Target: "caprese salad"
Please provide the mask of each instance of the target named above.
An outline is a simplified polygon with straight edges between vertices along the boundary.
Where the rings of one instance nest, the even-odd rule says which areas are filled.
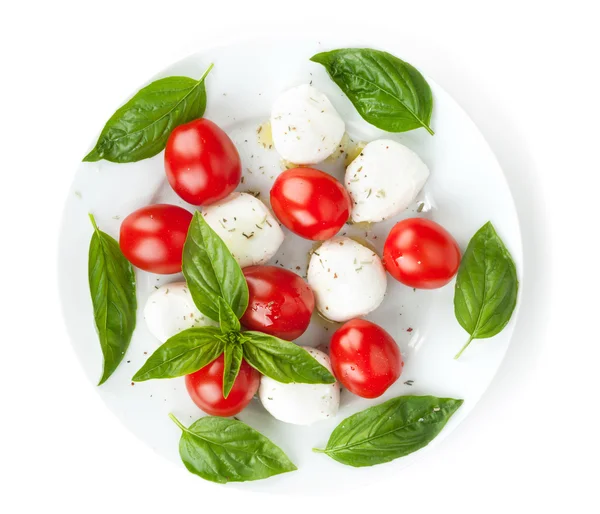
[[[164,152],[165,177],[177,196],[199,208],[193,212],[175,205],[157,204],[144,207],[123,218],[118,242],[100,230],[91,214],[94,229],[89,252],[89,285],[104,361],[101,384],[108,379],[123,359],[136,325],[136,273],[182,274],[185,278],[160,286],[144,300],[144,321],[160,345],[133,377],[133,382],[184,377],[188,395],[205,415],[188,427],[172,416],[181,429],[180,456],[190,472],[216,482],[255,480],[297,469],[281,449],[235,416],[257,396],[266,411],[283,423],[307,425],[337,416],[341,389],[370,400],[381,396],[402,376],[403,354],[393,335],[365,318],[383,303],[389,279],[411,288],[433,289],[447,286],[456,276],[455,317],[469,334],[469,341],[494,336],[508,323],[516,303],[518,283],[513,260],[489,221],[474,236],[463,254],[453,236],[436,222],[416,216],[397,222],[389,233],[381,256],[367,242],[339,234],[346,223],[376,223],[396,216],[412,204],[430,176],[436,175],[414,151],[388,136],[366,143],[349,162],[342,182],[317,167],[338,152],[346,133],[346,124],[327,96],[308,83],[290,88],[274,99],[269,119],[273,145],[285,165],[270,187],[270,208],[253,194],[237,191],[243,172],[239,153],[227,133],[203,115],[206,102],[205,79],[211,68],[198,81],[185,77],[165,77],[142,89],[110,119],[85,161],[133,162]],[[425,78],[411,65],[387,53],[369,49],[342,49],[315,55],[311,60],[322,65],[367,122],[391,133],[423,128],[431,134],[432,95]],[[377,404],[340,422],[322,452],[341,463],[359,467],[387,462],[427,446],[463,401],[431,396],[403,396]],[[307,278],[271,264],[286,236],[316,242],[307,259]],[[315,341],[314,348],[295,344],[317,315],[338,324],[329,341]],[[160,132],[148,127],[159,116],[162,124]]]

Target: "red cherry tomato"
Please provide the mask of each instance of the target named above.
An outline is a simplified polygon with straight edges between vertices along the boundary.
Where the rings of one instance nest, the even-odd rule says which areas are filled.
[[[313,292],[305,281],[293,272],[274,266],[251,266],[243,269],[249,291],[249,300],[248,307],[241,319],[241,323],[249,329],[263,332],[287,340],[294,340],[304,333],[309,325],[315,302]]]
[[[394,339],[381,327],[368,321],[354,318],[346,323],[334,333],[330,343],[330,358],[333,371],[338,380],[352,393],[365,398],[375,398],[380,396],[400,377],[403,367],[403,363],[400,351]]]
[[[161,274],[169,274],[181,272],[183,247],[192,218],[192,213],[176,205],[156,204],[139,209],[126,217],[121,224],[119,242],[121,250],[126,258],[135,266],[146,271]]]
[[[183,200],[194,205],[207,205],[222,199],[231,193],[239,184],[241,176],[241,160],[234,144],[225,132],[212,122],[201,118],[175,128],[170,135],[165,148],[165,169],[168,180],[173,189]]]
[[[430,220],[419,218],[410,218],[399,222],[391,229],[384,246],[383,262],[387,270],[396,280],[410,287],[425,289],[432,289],[441,287],[447,284],[457,272],[461,258],[460,248],[451,234],[438,224]]]
[[[272,187],[270,194],[271,206],[278,219],[290,230],[300,236],[312,240],[325,240],[331,238],[339,231],[349,218],[352,203],[349,195],[340,182],[330,175],[319,170],[305,167],[301,167],[284,171],[278,177]]]
[[[210,415],[227,417],[237,414],[247,406],[258,389],[260,381],[260,374],[243,359],[239,373],[227,398],[222,397],[224,358],[223,354],[215,360],[200,370],[185,377],[186,388],[192,400],[201,410]]]

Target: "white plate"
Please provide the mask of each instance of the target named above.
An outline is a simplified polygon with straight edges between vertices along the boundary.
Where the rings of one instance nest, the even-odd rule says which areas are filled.
[[[271,418],[256,398],[238,417],[279,444],[300,470],[266,480],[234,485],[238,487],[294,493],[349,489],[387,477],[403,468],[442,439],[465,418],[486,390],[506,353],[517,314],[503,332],[492,339],[474,342],[458,362],[452,358],[468,337],[453,316],[453,283],[434,291],[414,291],[390,279],[384,304],[367,318],[388,329],[400,346],[406,364],[401,379],[378,400],[365,400],[343,391],[339,416],[308,427],[288,425]],[[521,279],[522,251],[519,225],[513,201],[499,165],[483,137],[466,114],[438,85],[428,78],[434,95],[433,137],[422,129],[402,134],[387,134],[363,122],[349,101],[328,77],[323,67],[308,60],[315,52],[352,45],[350,41],[278,41],[251,41],[191,56],[160,72],[155,78],[171,75],[199,77],[211,61],[216,65],[207,80],[208,104],[205,116],[224,128],[236,143],[242,157],[245,180],[239,190],[258,190],[266,202],[271,183],[281,169],[277,153],[260,147],[255,129],[268,118],[272,102],[285,88],[309,82],[326,93],[346,122],[348,131],[353,138],[369,141],[383,136],[396,139],[417,152],[431,169],[431,177],[414,205],[392,220],[375,224],[367,231],[346,225],[341,233],[366,236],[381,253],[386,234],[397,220],[418,215],[436,220],[454,235],[463,249],[476,230],[490,219],[512,253]],[[165,182],[162,154],[133,164],[83,163],[79,166],[65,210],[61,236],[59,276],[64,313],[73,346],[90,381],[96,383],[100,375],[102,358],[94,326],[87,276],[87,251],[92,230],[86,213],[93,212],[101,229],[117,237],[121,219],[137,208],[160,201],[193,208],[179,199]],[[429,394],[466,400],[441,434],[428,448],[392,463],[359,469],[344,466],[325,456],[311,452],[312,447],[324,447],[332,430],[343,418],[378,402],[403,394]],[[138,323],[126,357],[109,381],[96,390],[127,427],[160,454],[181,465],[178,453],[179,429],[166,417],[171,411],[187,425],[203,415],[188,397],[182,379],[149,381],[132,385],[131,377],[160,343],[147,331],[141,310],[154,286],[175,280],[180,276],[157,276],[137,270]],[[305,275],[310,243],[286,232],[286,241],[272,261]],[[326,343],[334,328],[316,318],[299,343],[316,346]],[[327,170],[341,177],[342,160],[327,166]],[[401,58],[402,48],[385,48]],[[416,208],[423,201],[426,209],[417,215]]]

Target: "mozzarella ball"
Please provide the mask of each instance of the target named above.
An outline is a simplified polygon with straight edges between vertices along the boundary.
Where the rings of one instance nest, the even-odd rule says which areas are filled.
[[[350,163],[346,171],[344,183],[354,202],[351,219],[355,222],[377,222],[391,217],[406,209],[413,202],[425,183],[429,175],[428,168],[416,153],[399,143],[391,140],[379,140],[368,143],[358,157]]]
[[[284,239],[284,234],[279,224],[264,203],[259,200],[251,194],[234,192],[223,200],[203,208],[203,215],[207,223],[221,238],[241,267],[264,264],[277,252]]]
[[[339,407],[340,395],[339,383],[329,384],[302,384],[296,383],[284,384],[262,375],[259,391],[259,397],[266,410],[277,419],[284,422],[299,425],[309,425],[316,422],[336,415]],[[331,372],[332,371],[329,357],[324,352],[311,348],[305,349],[321,364]]]
[[[289,89],[279,96],[273,105],[271,117],[271,126],[273,142],[278,153],[286,160],[296,164],[314,164],[322,161],[338,149],[345,131],[345,124],[327,97],[314,87],[306,84]]]
[[[196,308],[186,283],[182,281],[168,284],[161,286],[150,295],[144,307],[144,317],[149,331],[163,343],[171,337],[182,331],[192,327],[213,326],[219,326],[216,322],[206,317]]]
[[[387,281],[385,270],[378,255],[370,249],[349,238],[338,236],[323,243],[312,255],[310,259],[307,276],[308,282],[315,295],[317,308],[322,315],[333,321],[342,322],[357,317],[363,316],[376,309],[382,302],[386,291]]]

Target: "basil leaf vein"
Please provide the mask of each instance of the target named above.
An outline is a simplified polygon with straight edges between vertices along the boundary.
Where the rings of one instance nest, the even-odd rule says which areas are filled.
[[[114,113],[105,125],[94,148],[82,161],[93,162],[103,159],[118,163],[134,162],[154,156],[165,148],[169,135],[176,126],[186,123],[202,116],[206,107],[206,93],[204,81],[213,66],[212,63],[199,80],[180,76],[166,77],[155,81],[141,89],[127,102]]]
[[[99,229],[92,214],[89,215],[94,231],[90,243],[88,259],[88,279],[94,314],[94,318],[103,355],[103,372],[98,385],[103,384],[114,372],[122,360],[129,345],[136,323],[136,314],[137,304],[135,280],[135,274],[132,266],[123,255],[117,241]]]
[[[242,422],[226,418],[207,416],[199,419],[186,429],[171,413],[171,418],[182,431],[179,448],[181,458],[188,471],[207,480],[219,483],[253,481],[296,470],[296,467],[282,450],[266,437]]]
[[[439,434],[449,419],[462,404],[463,400],[430,396],[401,396],[364,410],[345,419],[334,429],[324,450],[314,450],[326,454],[340,463],[356,467],[370,466],[387,462],[410,454],[426,446]]]
[[[403,132],[422,127],[433,135],[430,124],[433,107],[433,99],[430,87],[419,71],[404,61],[386,52],[365,48],[345,48],[317,54],[312,57],[312,61],[323,65],[332,79],[342,90],[353,104],[359,113],[366,121],[379,128],[391,132]]]
[[[195,327],[183,331],[173,336],[163,344],[148,358],[146,362],[134,376],[131,380],[138,382],[154,379],[174,378],[196,372],[220,356],[224,349],[225,344],[222,339],[221,331],[215,327]]]
[[[234,332],[239,332],[241,326],[238,318],[227,303],[222,298],[218,298],[219,316],[219,321],[221,330],[223,333]]]
[[[241,366],[243,355],[242,345],[237,342],[229,342],[225,344],[224,355],[223,384],[223,397],[227,398],[233,386],[239,372]]]
[[[261,373],[273,379],[283,383],[303,383],[316,384],[323,383],[328,384],[336,381],[333,375],[315,359],[311,355],[306,349],[293,343],[260,332],[248,331],[242,333],[243,353],[247,362]]]
[[[194,302],[200,311],[206,316],[219,322],[219,297],[227,303],[238,318],[242,316],[248,306],[248,288],[243,274],[239,265],[223,241],[206,222],[200,212],[196,211],[189,228],[183,251],[183,258],[182,269]]]
[[[518,291],[518,280],[515,264],[508,250],[490,222],[486,222],[471,239],[462,259],[457,276],[454,300],[455,315],[459,323],[471,336],[455,358],[459,358],[463,351],[468,347],[472,340],[492,337],[502,331],[509,321],[516,306]]]

